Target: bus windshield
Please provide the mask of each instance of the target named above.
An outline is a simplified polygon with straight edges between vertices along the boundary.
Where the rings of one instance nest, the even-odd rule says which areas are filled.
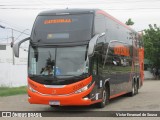
[[[79,42],[83,41],[90,40],[92,36],[91,37],[92,30],[93,14],[76,14],[74,15],[67,15],[43,16],[38,16],[33,27],[32,33],[31,36],[32,42],[36,42],[44,44],[45,43],[49,44],[52,43],[71,42]]]
[[[81,46],[67,47],[60,48],[56,48],[40,47],[34,47],[30,46],[29,59],[29,70],[28,68],[29,75],[44,76],[54,77],[59,78],[71,77],[76,76],[80,76],[80,75],[88,73],[88,59],[86,53],[87,55],[87,46],[85,45]]]

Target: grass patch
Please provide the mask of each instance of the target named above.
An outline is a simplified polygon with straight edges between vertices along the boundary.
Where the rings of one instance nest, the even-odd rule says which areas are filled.
[[[4,96],[8,96],[20,94],[26,94],[27,92],[27,87],[26,86],[23,86],[19,87],[0,87],[0,97]]]

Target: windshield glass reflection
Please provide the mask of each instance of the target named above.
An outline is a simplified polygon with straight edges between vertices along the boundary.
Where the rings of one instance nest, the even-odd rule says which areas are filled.
[[[89,65],[87,56],[86,53],[87,55],[86,49],[87,51],[87,47],[86,45],[84,46],[65,47],[61,48],[51,48],[37,47],[39,48],[30,47],[29,64],[29,75],[44,76],[51,76],[59,78],[68,77],[78,76],[89,73],[88,72],[88,65]]]

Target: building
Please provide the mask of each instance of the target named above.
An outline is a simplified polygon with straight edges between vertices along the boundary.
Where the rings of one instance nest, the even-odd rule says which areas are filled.
[[[10,44],[8,43],[1,43],[0,46],[0,63],[9,63],[7,64],[13,63],[13,52]],[[27,52],[26,48],[21,48],[20,51],[20,58],[15,58],[14,56],[15,62],[15,64],[27,64],[27,59],[28,55],[27,57],[28,50]]]

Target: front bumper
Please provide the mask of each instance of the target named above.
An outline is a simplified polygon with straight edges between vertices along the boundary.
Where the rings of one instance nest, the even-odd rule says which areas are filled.
[[[79,106],[80,105],[89,105],[99,102],[101,102],[101,100],[92,101],[91,99],[84,99],[84,97],[88,95],[92,90],[95,85],[94,83],[89,89],[80,93],[74,93],[67,95],[43,95],[36,92],[33,92],[28,89],[28,93],[29,97],[28,99],[29,103],[34,104],[44,104],[49,105],[49,102],[52,101],[58,101],[60,102],[60,106],[64,106],[75,105]]]

